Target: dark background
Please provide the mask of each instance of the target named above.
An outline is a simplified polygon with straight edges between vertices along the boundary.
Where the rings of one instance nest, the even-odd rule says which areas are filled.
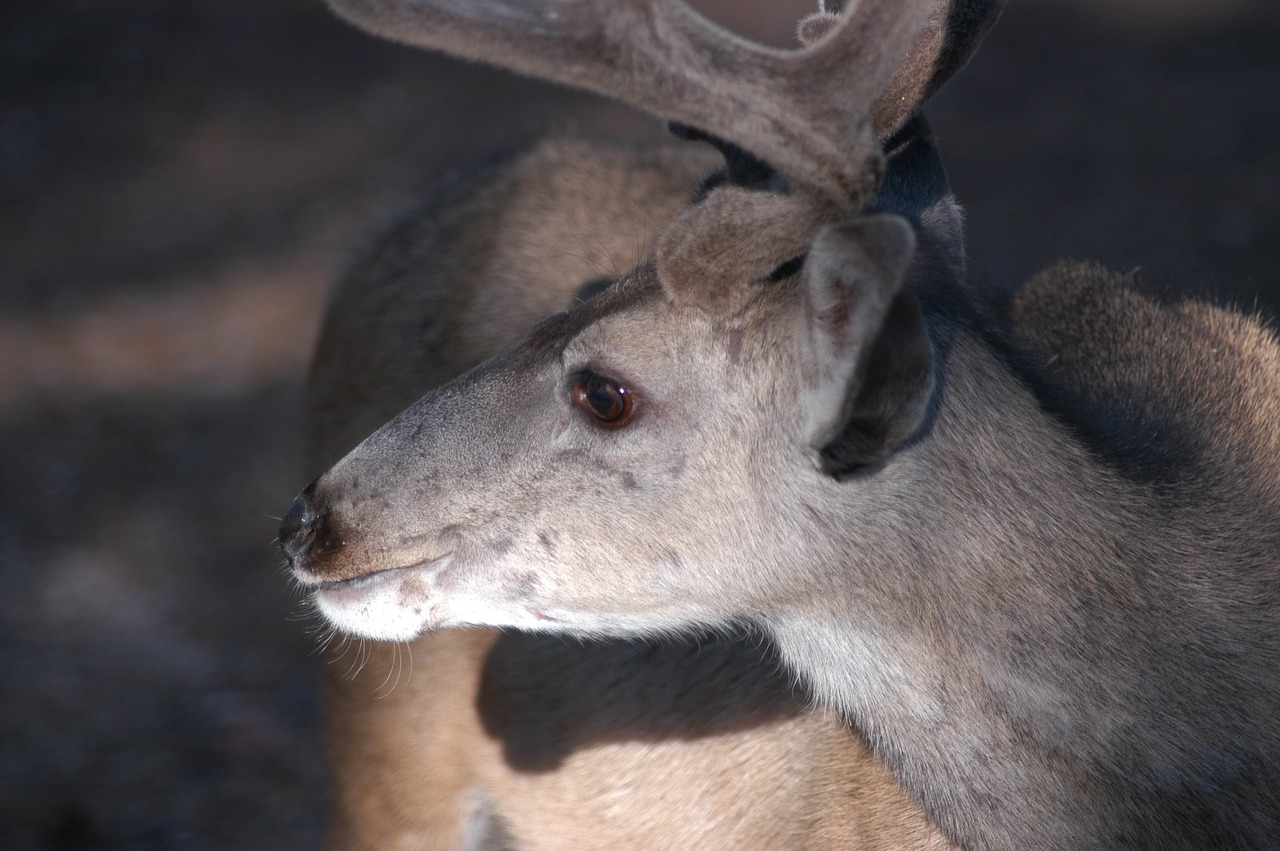
[[[328,281],[355,239],[446,172],[550,130],[621,136],[657,135],[658,123],[589,99],[374,40],[334,20],[318,1],[7,0],[0,7],[0,738],[0,847],[307,848],[316,845],[324,820],[324,774],[317,742],[316,659],[273,546],[276,521],[300,486],[299,388]],[[1280,23],[1273,0],[1011,0],[1004,19],[975,61],[931,111],[957,192],[967,206],[973,274],[982,285],[1005,288],[1058,256],[1091,257],[1163,281],[1274,310],[1280,252]],[[717,1],[716,15],[738,29],[784,43],[792,14],[786,3]]]

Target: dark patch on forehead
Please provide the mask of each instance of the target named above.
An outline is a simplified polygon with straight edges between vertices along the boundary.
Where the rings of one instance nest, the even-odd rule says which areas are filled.
[[[621,278],[614,284],[578,308],[594,318],[628,309],[654,298],[662,298],[662,291],[653,262],[646,262]]]
[[[551,317],[536,326],[525,340],[525,344],[534,351],[553,351],[557,357],[567,344],[586,328],[608,316],[624,312],[648,301],[662,298],[662,291],[652,264],[645,264],[591,298],[578,304],[574,308]]]
[[[618,281],[618,278],[610,277],[601,277],[586,282],[579,287],[574,296],[573,304],[578,304],[589,300],[601,294],[607,290]]]

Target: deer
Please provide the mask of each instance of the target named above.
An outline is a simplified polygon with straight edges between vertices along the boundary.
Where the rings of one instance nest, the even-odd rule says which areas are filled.
[[[656,778],[741,775],[763,806],[819,830],[797,846],[854,844],[864,824],[883,839],[974,848],[1265,847],[1280,843],[1279,706],[1280,343],[1258,318],[1203,302],[1156,297],[1137,279],[1085,263],[1061,263],[1030,279],[1002,311],[988,310],[958,267],[947,204],[922,210],[910,201],[922,167],[897,180],[882,143],[912,121],[940,67],[936,17],[925,0],[863,0],[819,20],[810,48],[781,55],[727,37],[673,1],[482,3],[344,0],[334,6],[358,25],[395,39],[597,91],[677,121],[724,149],[730,176],[673,217],[633,269],[491,356],[511,322],[453,362],[460,374],[412,401],[437,374],[421,362],[389,368],[390,352],[323,355],[326,339],[343,339],[340,295],[317,357],[312,387],[334,372],[404,375],[386,390],[353,386],[316,402],[313,426],[325,465],[285,515],[279,536],[294,577],[334,629],[369,639],[443,648],[430,681],[385,710],[370,709],[330,677],[330,755],[348,779],[338,809],[407,823],[379,797],[438,782],[454,791],[432,843],[532,847],[555,840],[519,829],[556,830],[510,803],[525,789],[553,801],[559,776],[602,777],[616,796],[566,793],[607,820],[645,770],[643,754],[608,747],[643,733],[615,712],[598,728],[574,714],[575,682],[556,690],[573,644],[545,672],[520,665],[563,637],[581,641],[613,683],[585,682],[586,704],[648,663],[690,671],[648,649],[692,637],[762,691],[706,704],[711,726],[660,746]],[[487,186],[496,196],[391,241],[409,269],[415,246],[468,232],[466,218],[510,198],[519,164]],[[444,288],[408,298],[419,330],[432,315],[498,309],[452,301]],[[553,707],[542,746],[510,725],[526,698]],[[428,750],[442,777],[414,781],[413,766],[394,765],[365,793],[358,779]],[[762,677],[741,652],[741,635],[758,636],[755,662],[777,660],[782,679]],[[385,291],[369,294],[367,315],[405,315]],[[730,733],[748,747],[735,764],[706,731]],[[737,834],[737,847],[779,845],[798,834]],[[564,302],[565,289],[521,303],[537,313]],[[728,801],[716,827],[731,833],[745,810]],[[793,676],[815,705],[801,707],[785,679]],[[696,170],[657,165],[668,180]],[[415,753],[415,728],[433,740]],[[524,646],[503,662],[505,641]]]
[[[332,847],[474,847],[508,843],[520,847],[788,847],[935,848],[949,845],[863,742],[832,715],[801,698],[757,641],[706,636],[653,643],[593,641],[587,648],[525,634],[451,630],[421,636],[412,643],[413,676],[387,675],[403,663],[398,644],[361,645],[359,659],[326,667],[327,746],[333,786]],[[331,302],[309,383],[308,442],[318,473],[418,396],[488,358],[527,331],[532,316],[548,316],[601,287],[600,268],[627,269],[649,252],[657,223],[677,217],[714,165],[713,158],[685,148],[620,146],[556,139],[519,158],[457,178],[393,228],[352,266]],[[994,21],[1001,3],[938,4],[888,92],[876,130],[888,141],[887,174],[876,204],[905,214],[938,244],[946,267],[932,272],[922,264],[912,274],[961,274],[963,255],[960,218],[926,124],[903,119],[961,66]],[[713,179],[770,185],[779,176],[732,147],[682,126],[676,135],[717,143],[727,164]],[[608,740],[643,740],[642,748],[566,748],[563,739],[586,741],[606,731]],[[830,12],[807,20],[799,35],[813,40],[834,19]],[[593,252],[564,251],[564,244],[589,246]],[[751,754],[751,771],[744,774],[742,754]],[[802,788],[805,807],[793,803]]]

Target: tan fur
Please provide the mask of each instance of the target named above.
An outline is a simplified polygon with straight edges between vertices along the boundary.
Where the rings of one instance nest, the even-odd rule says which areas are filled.
[[[812,709],[790,689],[790,679],[754,641],[588,645],[486,631],[451,630],[423,635],[409,649],[376,643],[333,656],[326,670],[326,742],[335,796],[331,848],[464,848],[468,826],[496,816],[518,848],[940,848],[948,845],[865,745],[827,711]],[[685,146],[637,150],[559,140],[491,169],[482,183],[405,220],[362,256],[334,293],[310,381],[310,439],[314,470],[323,469],[407,403],[521,336],[534,321],[569,306],[583,281],[624,271],[646,254],[665,222],[682,210],[712,160]],[[369,659],[352,674],[360,651]]]

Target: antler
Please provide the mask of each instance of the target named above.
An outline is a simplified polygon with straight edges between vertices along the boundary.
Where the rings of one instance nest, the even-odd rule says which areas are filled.
[[[871,117],[872,107],[900,68],[926,23],[935,0],[859,0],[813,45],[797,51],[782,51],[752,44],[720,28],[673,0],[328,0],[335,10],[360,26],[388,38],[484,62],[605,95],[731,141],[774,166],[800,191],[834,210],[855,211],[874,194],[883,160]]]
[[[901,130],[910,117],[967,63],[990,28],[995,24],[1006,0],[938,0],[924,27],[918,34],[907,56],[871,110],[876,134],[885,141]],[[819,0],[821,11],[804,19],[797,28],[801,43],[811,44],[822,38],[836,25],[847,0]]]
[[[783,51],[752,44],[714,25],[676,0],[327,0],[340,14],[375,34],[603,94],[686,126],[686,137],[707,139],[728,153],[728,162],[765,175],[775,169],[785,180],[716,188],[672,224],[658,241],[654,258],[659,279],[671,298],[720,312],[733,311],[751,292],[743,284],[763,280],[805,252],[819,226],[860,211],[877,192],[885,164],[880,142],[899,130],[924,101],[968,59],[997,14],[1004,0],[853,0],[823,0],[821,11],[801,24],[802,50]],[[757,192],[751,188],[790,189],[784,192]]]

